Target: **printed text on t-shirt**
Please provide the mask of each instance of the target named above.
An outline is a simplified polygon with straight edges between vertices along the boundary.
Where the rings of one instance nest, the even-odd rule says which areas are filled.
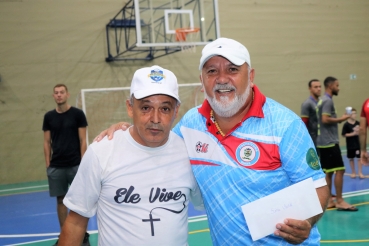
[[[149,199],[149,203],[153,203],[157,200],[160,202],[167,202],[171,200],[175,200],[175,201],[179,200],[182,196],[183,195],[181,191],[171,192],[167,192],[166,188],[162,188],[157,187],[155,190],[155,188],[151,188]],[[116,195],[114,197],[115,202],[120,203],[135,203],[133,204],[140,202],[141,200],[140,194],[136,193],[133,193],[134,189],[135,189],[134,186],[130,186],[128,189],[124,188],[121,188],[116,191]]]

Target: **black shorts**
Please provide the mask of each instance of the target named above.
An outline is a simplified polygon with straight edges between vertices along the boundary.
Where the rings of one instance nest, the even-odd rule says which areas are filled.
[[[75,166],[66,168],[61,168],[49,167],[47,168],[47,172],[49,188],[49,193],[51,197],[55,197],[62,196],[66,195],[70,184],[71,184],[78,170],[79,166],[79,165]]]
[[[342,157],[340,148],[338,144],[337,144],[332,147],[324,148],[319,148],[320,160],[323,171],[327,173],[332,172],[339,170],[345,170],[345,168]]]
[[[347,158],[350,159],[356,158],[360,158],[360,150],[358,149],[348,149],[347,152]]]

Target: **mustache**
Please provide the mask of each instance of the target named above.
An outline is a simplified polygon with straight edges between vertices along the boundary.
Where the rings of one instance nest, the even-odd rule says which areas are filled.
[[[150,123],[152,124],[147,125],[147,128],[155,130],[158,130],[163,131],[163,127],[158,124]]]
[[[216,84],[213,89],[213,93],[214,92],[218,90],[236,90],[236,89],[233,85],[227,84]]]

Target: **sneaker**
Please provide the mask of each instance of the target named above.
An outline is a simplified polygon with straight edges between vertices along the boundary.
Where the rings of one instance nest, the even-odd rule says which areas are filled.
[[[86,232],[82,243],[82,246],[90,246],[89,237],[90,236],[89,233]]]

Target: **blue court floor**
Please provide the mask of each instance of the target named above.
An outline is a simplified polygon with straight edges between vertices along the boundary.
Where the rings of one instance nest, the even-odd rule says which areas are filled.
[[[56,198],[50,198],[47,189],[47,184],[39,187],[31,187],[9,188],[0,187],[0,216],[1,220],[0,227],[0,245],[52,245],[59,234],[59,226],[56,211]],[[349,202],[356,202],[361,205],[360,210],[369,208],[369,167],[363,167],[365,179],[353,178],[349,176],[351,168],[348,165],[348,160],[344,157],[346,168],[346,173],[344,179],[344,196],[350,198]],[[190,226],[189,232],[197,237],[200,235],[205,236],[205,241],[194,243],[190,243],[190,245],[211,245],[210,240],[208,227],[207,226],[205,213],[194,210],[192,205],[189,210],[189,214],[192,228]],[[330,212],[330,214],[336,214],[332,218],[327,211],[319,225],[319,229],[322,235],[322,243],[328,243],[332,240],[337,243],[338,241],[331,237],[331,230],[324,229],[333,225],[325,220],[334,220],[338,227],[343,227],[340,224],[341,218],[344,222],[349,217],[353,218],[353,212]],[[357,213],[355,216],[359,216],[363,227],[353,228],[352,229],[364,231],[368,232],[365,240],[357,242],[353,239],[356,243],[362,243],[359,245],[369,245],[369,218],[366,222],[361,220],[367,217],[361,217]],[[97,225],[96,216],[89,220],[88,231],[92,234],[97,234]],[[353,245],[344,240],[342,245]],[[336,233],[338,238],[343,233]],[[359,200],[358,195],[364,195]]]

